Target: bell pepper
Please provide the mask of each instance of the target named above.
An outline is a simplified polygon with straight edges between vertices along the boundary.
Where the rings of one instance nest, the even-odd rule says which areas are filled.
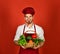
[[[36,34],[34,34],[33,33],[32,38],[37,38]]]

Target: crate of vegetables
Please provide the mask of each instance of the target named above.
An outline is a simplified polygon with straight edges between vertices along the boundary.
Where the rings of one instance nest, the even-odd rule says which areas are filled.
[[[33,47],[38,45],[39,43],[43,41],[44,40],[39,39],[34,33],[33,35],[29,35],[26,37],[23,35],[21,35],[19,40],[18,41],[19,45],[24,46],[27,48],[33,48]]]

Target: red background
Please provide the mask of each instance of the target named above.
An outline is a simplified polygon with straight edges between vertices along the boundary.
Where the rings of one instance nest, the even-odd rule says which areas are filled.
[[[24,22],[24,17],[22,13],[21,14],[22,9],[28,6],[30,6],[34,8],[36,12],[35,16],[33,17],[35,18],[34,21],[35,23],[43,27],[43,28],[45,32],[45,37],[46,41],[44,45],[44,46],[39,49],[40,54],[60,54],[60,33],[59,35],[60,31],[60,24],[59,26],[60,20],[59,22],[60,18],[60,6],[59,2],[60,4],[59,0],[3,0],[1,1],[0,2],[0,54],[18,54],[19,50],[19,46],[16,46],[13,41],[18,24],[19,25],[23,24]]]

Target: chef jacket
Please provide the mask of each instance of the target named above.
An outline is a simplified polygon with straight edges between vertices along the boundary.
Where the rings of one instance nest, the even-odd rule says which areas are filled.
[[[34,23],[31,27],[28,27],[28,26],[24,24],[20,25],[17,27],[16,33],[14,38],[14,42],[15,41],[19,40],[20,37],[23,33],[24,25],[25,25],[25,31],[24,32],[29,33],[34,33],[35,29],[34,31],[34,25],[35,25],[36,30],[36,34],[37,34],[39,38],[45,41],[44,35],[44,31],[42,27],[35,24]]]

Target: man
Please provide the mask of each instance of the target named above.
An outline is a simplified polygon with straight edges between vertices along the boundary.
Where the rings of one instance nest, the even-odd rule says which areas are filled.
[[[43,46],[43,45],[45,41],[44,35],[44,31],[41,26],[39,26],[35,24],[34,24],[33,20],[34,18],[35,10],[31,7],[28,7],[24,8],[22,12],[24,15],[25,23],[21,25],[20,24],[17,28],[16,34],[14,40],[15,44],[19,45],[18,42],[18,41],[20,37],[21,34],[22,36],[22,34],[27,32],[30,33],[28,32],[33,33],[35,33],[39,36],[37,37],[43,40],[44,41],[40,43],[40,45],[33,47],[33,51],[32,49],[26,50],[28,49],[24,46],[20,46],[23,48],[20,48],[20,53],[18,54],[30,54],[28,53],[32,54],[30,53],[37,54],[38,54],[38,50],[37,49],[42,46]]]

